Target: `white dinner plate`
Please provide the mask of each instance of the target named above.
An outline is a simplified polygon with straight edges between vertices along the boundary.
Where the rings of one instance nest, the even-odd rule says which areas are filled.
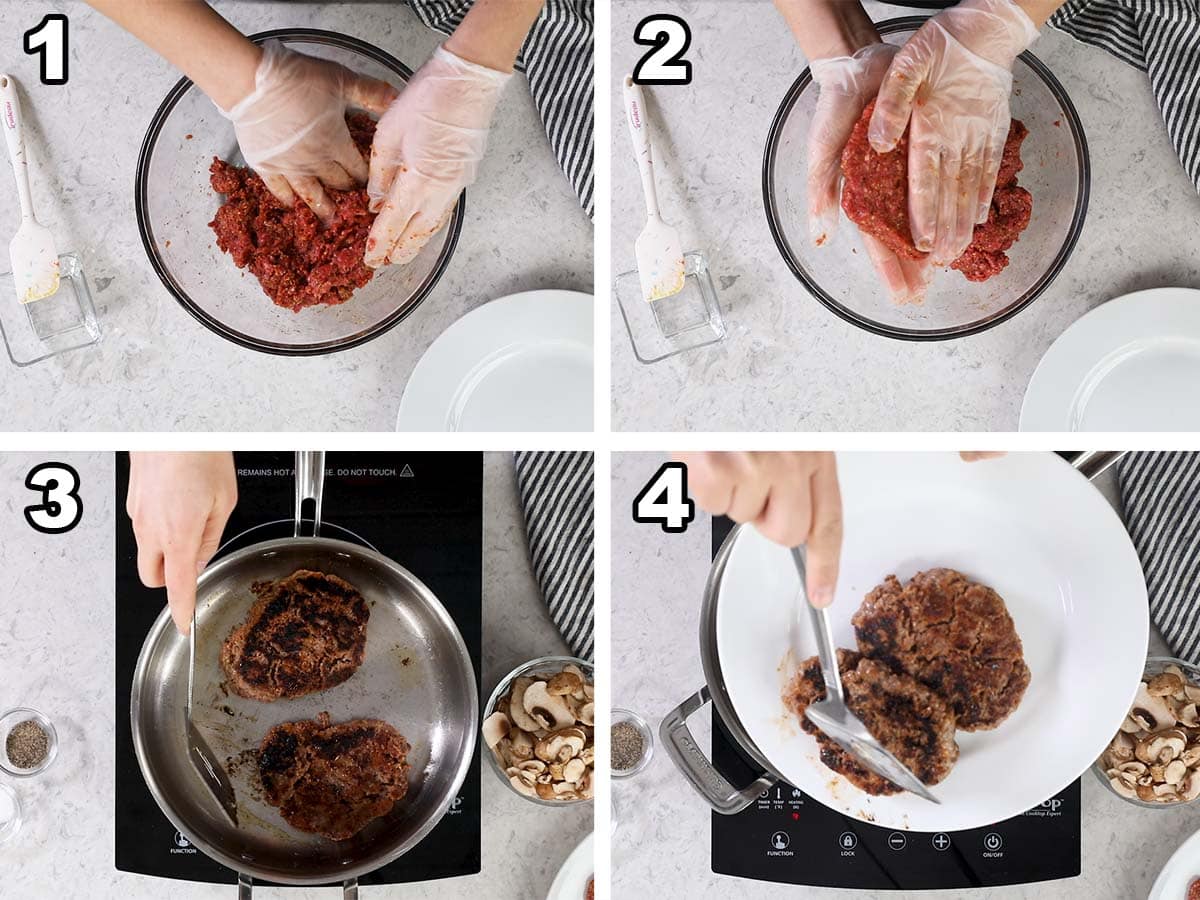
[[[540,290],[511,295],[480,306],[455,322],[435,340],[415,367],[401,400],[396,431],[456,431],[493,432],[590,431],[593,427],[593,298],[585,293],[557,290]]]
[[[576,847],[561,867],[547,895],[547,900],[585,900],[587,884],[594,877],[595,863],[593,856],[593,835],[589,834]]]
[[[719,662],[732,705],[752,741],[788,782],[838,812],[896,830],[953,831],[996,823],[1037,806],[1067,786],[1093,763],[1119,728],[1142,676],[1148,637],[1148,597],[1140,563],[1122,523],[1100,492],[1062,459],[1052,454],[1016,453],[1000,459],[964,464],[955,453],[850,453],[837,456],[844,504],[845,537],[837,595],[831,610],[836,646],[856,648],[851,619],[869,590],[891,573],[904,581],[921,570],[945,565],[995,589],[1004,599],[1021,638],[1032,679],[1019,707],[996,730],[956,734],[961,754],[949,776],[932,789],[940,806],[908,794],[872,798],[819,762],[817,744],[782,703],[781,691],[790,674],[792,637],[805,657],[817,654],[806,616],[798,625],[794,618],[797,576],[789,551],[764,539],[753,529],[743,529],[728,559],[718,601],[716,625]]]
[[[1200,832],[1196,832],[1181,845],[1170,858],[1155,881],[1148,896],[1148,900],[1184,900],[1189,885],[1200,877]]]
[[[1128,294],[1106,302],[1077,320],[1055,341],[1040,362],[1027,388],[1020,417],[1020,431],[1200,431],[1200,405],[1195,402],[1200,381],[1200,290],[1181,288],[1160,288]]]

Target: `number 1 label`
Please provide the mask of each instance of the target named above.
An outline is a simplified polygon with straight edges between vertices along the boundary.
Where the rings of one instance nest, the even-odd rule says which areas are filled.
[[[43,83],[49,85],[65,85],[68,80],[68,17],[63,14],[47,14],[38,25],[24,33],[24,52],[31,55],[37,53],[40,57],[40,78]]]

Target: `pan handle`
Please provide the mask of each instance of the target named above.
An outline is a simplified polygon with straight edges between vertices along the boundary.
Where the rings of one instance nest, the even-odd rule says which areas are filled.
[[[319,536],[321,521],[321,513],[325,468],[324,459],[325,455],[324,451],[296,451],[295,481],[294,537],[301,537],[303,531],[302,508],[304,500],[313,499],[315,506],[313,529],[313,537]]]
[[[1093,481],[1104,472],[1126,455],[1127,451],[1083,451],[1078,453],[1069,460],[1071,465],[1085,476],[1089,481]]]
[[[343,900],[358,900],[358,881],[356,877],[343,882]]]
[[[660,736],[671,760],[692,786],[716,812],[726,815],[738,813],[747,807],[765,791],[777,783],[772,775],[765,773],[745,788],[738,790],[720,773],[700,748],[687,725],[687,719],[712,701],[707,685],[686,700],[664,718],[660,727]]]

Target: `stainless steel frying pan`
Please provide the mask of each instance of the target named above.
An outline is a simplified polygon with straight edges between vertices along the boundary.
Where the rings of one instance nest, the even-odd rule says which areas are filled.
[[[176,632],[167,609],[159,616],[144,643],[133,678],[131,717],[136,756],[148,787],[165,816],[201,851],[239,874],[239,897],[249,898],[253,879],[296,885],[343,883],[346,898],[357,897],[357,878],[396,859],[418,843],[439,822],[457,794],[471,764],[477,740],[478,692],[472,664],[459,630],[435,595],[409,571],[377,552],[355,544],[316,536],[300,537],[302,500],[316,501],[315,531],[319,531],[324,454],[297,455],[296,538],[267,541],[236,551],[214,563],[200,576],[197,592],[197,633],[193,720],[215,753],[226,763],[237,796],[240,826],[234,827],[189,760],[186,743],[188,640]],[[272,725],[312,717],[327,710],[334,722],[363,717],[379,718],[395,726],[412,743],[409,793],[392,811],[349,840],[337,842],[294,830],[262,798],[253,754]],[[241,698],[224,690],[218,656],[225,636],[244,619],[254,599],[249,587],[255,581],[285,577],[301,567],[341,576],[362,592],[370,608],[364,664],[349,680],[329,690],[293,700],[264,703]]]

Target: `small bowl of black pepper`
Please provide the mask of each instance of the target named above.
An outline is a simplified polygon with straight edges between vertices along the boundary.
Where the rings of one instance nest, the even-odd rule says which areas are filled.
[[[0,716],[0,768],[8,774],[19,777],[28,777],[41,773],[54,761],[58,745],[56,731],[48,718],[36,710],[29,708],[16,708]]]
[[[653,733],[647,722],[640,716],[630,710],[614,707],[611,711],[611,773],[613,778],[622,778],[631,777],[643,771],[650,763],[654,748]]]

